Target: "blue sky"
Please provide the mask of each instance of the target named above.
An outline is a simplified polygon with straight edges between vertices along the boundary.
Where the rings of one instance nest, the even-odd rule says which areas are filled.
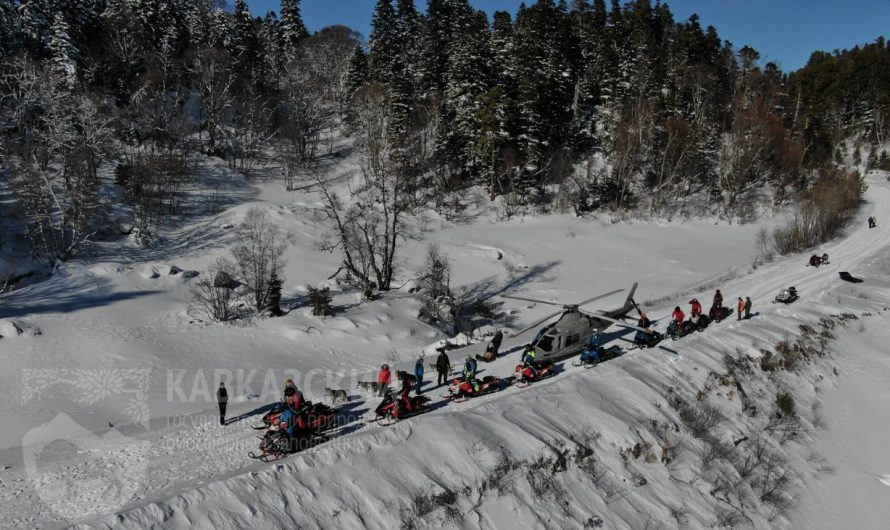
[[[890,0],[675,0],[667,2],[677,20],[686,20],[692,13],[698,13],[703,26],[714,25],[722,39],[731,41],[737,48],[748,43],[758,50],[764,60],[778,62],[786,72],[803,66],[813,50],[831,51],[874,41],[880,34],[890,39]],[[370,22],[375,0],[302,0],[301,6],[304,19],[311,32],[331,24],[344,24],[367,36],[370,30]],[[514,14],[521,0],[470,0],[471,4],[490,13],[497,10],[506,10]],[[278,11],[280,0],[247,0],[255,15],[261,15],[270,10]],[[425,0],[415,0],[419,10],[425,10]],[[530,5],[535,0],[526,0]]]

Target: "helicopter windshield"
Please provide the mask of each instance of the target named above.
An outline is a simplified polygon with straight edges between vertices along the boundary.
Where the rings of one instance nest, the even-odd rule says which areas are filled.
[[[546,352],[552,351],[553,347],[554,337],[549,335],[545,335],[539,339],[535,346]]]

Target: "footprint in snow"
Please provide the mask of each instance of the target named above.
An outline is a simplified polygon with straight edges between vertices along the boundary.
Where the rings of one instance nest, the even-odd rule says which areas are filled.
[[[879,481],[884,485],[890,487],[890,474],[886,474],[879,477]]]

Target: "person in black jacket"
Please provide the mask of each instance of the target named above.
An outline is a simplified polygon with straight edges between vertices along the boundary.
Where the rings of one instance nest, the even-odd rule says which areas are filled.
[[[220,382],[219,388],[217,392],[217,397],[219,406],[220,418],[220,425],[225,425],[225,420],[226,410],[228,398],[227,390],[225,386],[224,382]]]
[[[444,349],[442,349],[436,361],[436,367],[438,375],[437,386],[441,386],[448,383],[448,376],[451,370],[450,360]]]

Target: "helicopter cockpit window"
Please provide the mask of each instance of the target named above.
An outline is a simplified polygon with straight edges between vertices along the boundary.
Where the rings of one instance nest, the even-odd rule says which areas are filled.
[[[554,337],[549,335],[545,335],[537,342],[536,346],[545,352],[549,352],[553,350],[553,345]]]
[[[574,335],[570,335],[566,338],[565,345],[567,347],[571,346],[579,342],[579,334],[572,334]]]

